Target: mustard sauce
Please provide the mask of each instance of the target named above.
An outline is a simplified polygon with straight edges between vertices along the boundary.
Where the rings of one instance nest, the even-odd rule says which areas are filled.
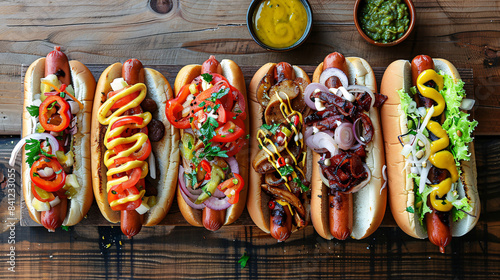
[[[253,16],[253,28],[256,35],[261,42],[270,47],[277,48],[285,48],[294,45],[302,36],[306,30],[307,22],[307,15],[305,7],[300,0],[265,0],[260,3]]]

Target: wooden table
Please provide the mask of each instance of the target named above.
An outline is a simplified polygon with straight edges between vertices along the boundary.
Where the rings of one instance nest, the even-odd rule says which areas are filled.
[[[500,125],[500,7],[496,1],[434,0],[416,1],[417,23],[414,32],[406,42],[392,48],[382,48],[369,45],[357,34],[352,17],[353,1],[310,1],[314,15],[314,25],[311,35],[305,44],[296,50],[285,53],[266,52],[251,40],[245,21],[245,13],[250,1],[233,0],[229,1],[164,0],[158,9],[168,13],[155,13],[147,0],[111,1],[33,1],[1,1],[0,6],[0,98],[0,135],[0,168],[2,172],[0,194],[0,258],[3,268],[0,278],[23,279],[36,277],[61,279],[80,278],[130,279],[197,278],[201,279],[318,278],[375,279],[440,277],[458,279],[495,278],[500,276]],[[421,53],[448,59],[458,67],[472,72],[474,77],[469,83],[470,93],[477,101],[473,113],[480,124],[475,131],[479,190],[482,202],[482,213],[478,225],[466,236],[454,239],[445,254],[440,254],[435,246],[426,240],[413,239],[386,221],[372,236],[364,240],[327,241],[318,236],[311,226],[295,234],[287,242],[279,243],[250,224],[247,213],[243,213],[243,220],[214,233],[190,226],[161,226],[145,229],[131,241],[121,236],[119,227],[78,225],[66,232],[61,230],[51,234],[41,227],[21,227],[19,223],[20,200],[19,167],[11,170],[7,165],[9,154],[20,134],[22,102],[21,65],[28,64],[51,51],[55,45],[60,45],[69,57],[90,65],[102,65],[137,57],[145,64],[179,66],[191,63],[200,63],[214,53],[219,59],[229,58],[246,67],[282,61],[300,65],[317,65],[329,52],[338,51],[347,56],[362,56],[374,67],[386,67],[391,61],[402,58],[409,59]],[[250,257],[247,267],[241,268],[237,261],[246,252]],[[9,189],[15,189],[15,202],[11,201],[13,213],[9,212]],[[8,271],[10,261],[15,253],[15,272]],[[174,209],[166,218],[178,215]],[[15,180],[14,185],[9,185],[9,178]]]

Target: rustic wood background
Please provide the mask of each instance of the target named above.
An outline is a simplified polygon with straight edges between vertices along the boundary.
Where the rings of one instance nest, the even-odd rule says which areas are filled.
[[[369,45],[357,34],[352,17],[353,1],[310,0],[314,15],[314,25],[311,35],[302,47],[287,53],[266,52],[251,40],[245,21],[246,9],[251,1],[231,0],[207,1],[179,0],[153,0],[156,10],[169,11],[165,14],[154,12],[148,0],[110,1],[76,1],[9,0],[0,2],[0,132],[3,136],[0,140],[0,245],[1,279],[49,278],[158,279],[168,278],[213,279],[264,279],[295,278],[387,279],[416,278],[482,279],[500,277],[500,112],[500,6],[497,1],[433,0],[415,1],[417,12],[417,24],[412,35],[403,44],[390,48],[382,48]],[[459,68],[472,69],[473,77],[468,93],[477,99],[473,114],[480,123],[476,131],[476,145],[479,190],[482,201],[481,219],[475,229],[463,237],[454,239],[445,254],[439,254],[437,248],[426,240],[412,239],[388,222],[369,238],[361,241],[327,241],[318,236],[310,226],[293,236],[286,243],[278,243],[245,220],[215,233],[189,226],[162,226],[144,229],[133,241],[123,238],[118,227],[80,225],[70,228],[69,232],[59,230],[52,234],[39,227],[21,227],[19,223],[20,212],[19,169],[10,169],[7,164],[10,153],[19,136],[21,127],[22,95],[21,71],[23,64],[27,65],[51,51],[55,45],[60,45],[69,57],[90,65],[105,65],[135,57],[145,64],[173,72],[167,75],[172,83],[176,67],[192,63],[200,63],[213,53],[220,59],[229,57],[248,70],[270,61],[285,61],[300,65],[317,65],[329,53],[335,50],[347,56],[362,56],[375,68],[383,68],[396,59],[410,59],[421,53],[448,59]],[[11,217],[9,210],[9,177],[16,180],[15,211]],[[15,247],[15,273],[8,271],[10,256],[11,247]],[[237,261],[245,251],[250,257],[247,267],[242,269]]]

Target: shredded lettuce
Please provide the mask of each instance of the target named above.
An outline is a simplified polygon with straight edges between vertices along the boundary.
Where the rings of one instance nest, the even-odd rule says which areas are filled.
[[[403,89],[399,89],[398,92],[401,102],[402,109],[404,113],[408,116],[408,109],[410,104],[413,100]]]
[[[472,207],[469,203],[467,197],[462,198],[462,199],[452,202],[453,207],[452,210],[451,215],[453,219],[453,221],[456,221],[463,218],[467,215],[466,212],[468,212],[472,211]]]
[[[463,97],[465,97],[464,82],[460,80],[455,82],[453,78],[441,72],[440,73],[444,78],[444,89],[440,92],[446,100],[446,112],[445,110],[446,119],[442,126],[446,130],[450,140],[450,149],[455,159],[456,165],[459,166],[461,160],[470,160],[470,154],[468,150],[468,144],[473,141],[472,133],[478,122],[474,120],[470,121],[468,120],[469,114],[468,114],[459,110]]]

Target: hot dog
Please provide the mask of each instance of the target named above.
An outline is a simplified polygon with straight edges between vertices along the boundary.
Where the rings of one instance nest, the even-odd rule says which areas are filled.
[[[124,64],[116,63],[110,66],[101,74],[95,93],[91,133],[92,169],[93,175],[93,185],[96,201],[103,215],[109,222],[116,223],[120,221],[122,232],[129,238],[140,232],[142,226],[152,226],[157,224],[164,218],[173,202],[175,192],[179,154],[177,147],[179,142],[179,131],[171,126],[165,117],[164,105],[168,99],[173,97],[173,92],[167,80],[158,71],[144,67],[138,59],[129,59]]]
[[[382,138],[380,128],[378,108],[384,103],[386,96],[376,93],[376,83],[373,71],[364,59],[353,57],[345,58],[342,54],[335,52],[328,55],[316,69],[313,75],[313,83],[306,88],[305,101],[315,111],[304,120],[307,126],[306,135],[306,144],[314,150],[311,186],[311,218],[315,229],[322,238],[344,240],[350,236],[356,239],[366,238],[376,230],[383,219],[386,203],[386,192],[382,172],[384,161]]]
[[[191,225],[200,227],[204,226],[207,230],[215,231],[224,225],[232,224],[241,214],[245,205],[247,190],[248,151],[246,148],[248,136],[247,131],[248,124],[246,102],[246,90],[244,78],[240,68],[235,62],[225,59],[219,63],[213,55],[201,65],[187,65],[180,70],[176,78],[174,86],[176,97],[167,102],[166,111],[167,117],[172,125],[182,130],[180,147],[182,164],[179,170],[179,187],[177,191],[177,201],[182,214]]]
[[[51,232],[62,225],[69,226],[77,224],[87,214],[92,202],[92,193],[90,167],[90,153],[86,148],[90,143],[88,136],[91,116],[91,109],[95,86],[95,80],[89,70],[81,63],[74,60],[69,62],[67,57],[57,45],[45,58],[41,58],[32,63],[26,72],[24,84],[24,105],[26,109],[23,113],[23,139],[17,144],[12,153],[10,165],[14,166],[17,153],[22,149],[23,153],[22,170],[24,199],[30,215],[34,221],[41,224]]]
[[[303,139],[303,117],[310,111],[304,103],[304,89],[310,83],[310,79],[302,69],[285,62],[280,63],[268,63],[261,67],[254,75],[249,86],[250,111],[253,113],[254,119],[251,125],[251,152],[250,157],[253,167],[250,171],[250,183],[247,207],[251,217],[255,224],[265,232],[270,234],[279,241],[284,241],[290,237],[291,233],[306,226],[309,222],[309,183],[306,177],[305,163],[307,154]]]
[[[403,231],[416,238],[427,238],[440,248],[440,252],[444,253],[453,236],[462,236],[473,228],[479,218],[480,204],[477,190],[474,152],[471,134],[477,122],[468,120],[468,114],[460,110],[471,100],[464,99],[463,83],[455,67],[449,62],[443,59],[433,59],[425,55],[419,55],[411,62],[402,60],[395,61],[387,68],[382,80],[381,89],[388,97],[387,104],[382,109],[381,114],[384,130],[389,190],[389,201],[394,218]]]

